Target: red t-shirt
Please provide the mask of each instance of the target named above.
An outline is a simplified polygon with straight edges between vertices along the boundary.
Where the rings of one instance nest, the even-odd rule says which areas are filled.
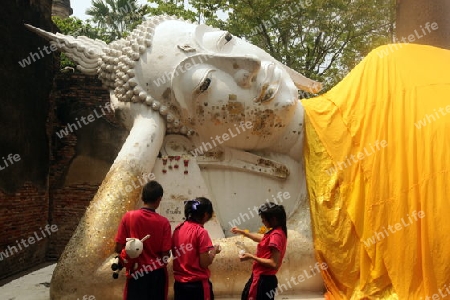
[[[204,253],[214,248],[212,242],[206,229],[201,225],[197,223],[189,221],[185,221],[185,222],[177,226],[173,233],[172,242],[173,268],[175,281],[184,283],[209,279],[210,275],[210,270],[207,268],[202,268],[200,265],[200,253]]]
[[[152,271],[164,267],[165,265],[163,261],[162,252],[171,250],[171,228],[168,219],[149,209],[141,208],[142,209],[127,212],[123,217],[119,226],[115,241],[121,244],[126,244],[126,238],[136,238],[143,239],[148,233],[151,237],[144,241],[143,251],[140,256],[136,259],[139,265],[138,270],[143,270]],[[142,268],[146,265],[146,269]]]
[[[282,229],[278,227],[268,232],[263,236],[262,240],[258,243],[257,248],[256,256],[262,258],[271,258],[271,248],[273,247],[277,249],[280,253],[280,261],[282,261],[284,257],[286,249],[287,242],[287,238],[285,234]],[[279,269],[268,268],[254,261],[253,264],[253,269],[252,271],[254,275],[275,275]]]

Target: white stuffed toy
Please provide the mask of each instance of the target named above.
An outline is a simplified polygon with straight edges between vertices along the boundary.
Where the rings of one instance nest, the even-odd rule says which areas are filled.
[[[143,250],[143,242],[151,236],[147,234],[143,239],[133,238],[126,238],[126,243],[125,247],[117,258],[117,262],[113,263],[112,267],[113,271],[118,272],[124,267],[126,268],[128,278],[132,272],[138,269],[138,262],[135,260],[139,257]],[[113,278],[118,278],[118,273],[113,274]]]
[[[150,235],[146,235],[142,240],[140,240],[136,238],[126,238],[126,244],[125,249],[127,256],[133,259],[136,258],[142,253],[143,249],[143,242],[150,237]]]

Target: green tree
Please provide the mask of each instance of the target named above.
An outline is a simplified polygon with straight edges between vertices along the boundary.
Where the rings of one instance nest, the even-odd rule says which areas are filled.
[[[103,30],[110,40],[114,40],[126,36],[128,32],[132,31],[135,27],[141,23],[148,9],[147,5],[139,5],[136,0],[92,0],[92,6],[86,10],[86,14],[92,17],[91,21],[100,29]]]
[[[341,80],[370,50],[391,40],[394,18],[395,2],[387,0],[248,0],[193,0],[189,2],[199,15],[197,19],[204,19],[206,23],[230,32],[264,49],[278,60],[308,77],[325,82],[325,91]],[[218,18],[220,10],[222,16]]]
[[[58,28],[60,33],[67,35],[70,35],[75,37],[80,36],[86,36],[93,39],[98,39],[102,40],[106,42],[110,42],[109,36],[106,35],[104,31],[98,28],[94,27],[90,24],[79,19],[75,17],[71,17],[62,19],[62,18],[53,15],[52,19],[55,24]],[[66,67],[75,67],[76,65],[73,61],[68,58],[64,53],[61,53],[61,57],[60,66],[62,69]]]
[[[194,11],[185,6],[184,1],[180,0],[157,0],[153,1],[149,1],[154,5],[148,7],[147,11],[149,15],[155,16],[156,15],[160,15],[164,14],[178,17],[187,20],[193,21],[193,22],[197,20],[197,12]]]
[[[86,36],[90,38],[102,40],[106,42],[110,42],[104,30],[98,28],[93,26],[88,22],[83,21],[75,17],[64,18],[64,19],[53,15],[52,20],[62,34],[71,35],[75,37],[80,36]]]

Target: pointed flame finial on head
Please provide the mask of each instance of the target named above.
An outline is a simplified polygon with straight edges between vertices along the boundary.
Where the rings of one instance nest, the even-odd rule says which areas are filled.
[[[76,38],[58,33],[54,34],[28,24],[24,24],[28,29],[51,41],[49,42],[56,46],[70,58],[78,64],[77,68],[82,72],[89,75],[93,75],[97,74],[99,58],[100,58],[105,54],[104,50],[108,45],[104,42],[97,39],[93,39],[83,36]]]

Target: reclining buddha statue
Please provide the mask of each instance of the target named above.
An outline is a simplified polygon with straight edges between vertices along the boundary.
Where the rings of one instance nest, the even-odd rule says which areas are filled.
[[[327,94],[310,99],[299,101],[299,90],[315,93],[321,90],[321,84],[305,77],[276,60],[261,49],[225,31],[166,16],[156,16],[144,21],[127,37],[108,44],[98,40],[51,33],[26,25],[32,30],[50,40],[77,63],[80,72],[98,76],[110,93],[111,105],[116,115],[129,130],[129,135],[61,257],[54,272],[51,285],[51,299],[75,299],[87,294],[102,299],[120,299],[124,281],[112,279],[110,267],[114,246],[114,238],[120,219],[125,212],[140,206],[139,188],[130,188],[130,183],[150,172],[163,185],[165,192],[159,212],[169,218],[173,226],[182,221],[183,201],[204,195],[213,201],[216,216],[206,226],[212,238],[220,243],[222,251],[211,268],[215,295],[239,295],[248,276],[251,265],[239,261],[237,244],[242,243],[242,237],[230,235],[230,228],[236,226],[257,232],[260,222],[256,207],[267,201],[283,204],[288,215],[289,238],[286,255],[278,279],[288,290],[285,294],[328,291],[327,295],[336,298],[402,298],[431,295],[450,281],[449,272],[438,264],[443,259],[431,254],[450,249],[450,241],[443,237],[438,243],[431,240],[442,236],[435,228],[447,232],[449,225],[436,221],[450,209],[441,203],[450,188],[444,182],[450,167],[449,152],[442,151],[450,140],[442,134],[450,129],[450,121],[432,110],[447,109],[450,77],[439,65],[450,63],[448,51],[425,46],[382,47],[373,51],[340,83]],[[414,122],[431,113],[436,121],[418,129]],[[436,142],[432,160],[426,140]],[[431,276],[429,280],[416,279]]]

